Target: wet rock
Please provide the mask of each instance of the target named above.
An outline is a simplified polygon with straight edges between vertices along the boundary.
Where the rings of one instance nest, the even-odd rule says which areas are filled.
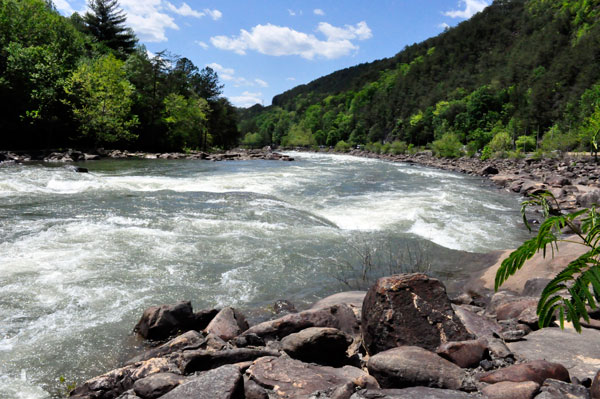
[[[290,301],[286,300],[277,300],[273,305],[273,311],[277,314],[297,313],[297,311],[295,307]]]
[[[459,318],[468,332],[478,338],[485,338],[492,337],[495,335],[499,335],[503,328],[494,320],[487,317],[475,313],[462,306],[454,307],[455,313]]]
[[[248,370],[247,374],[251,379],[266,389],[272,391],[272,398],[306,398],[314,392],[337,387],[350,383],[363,388],[379,388],[377,381],[366,373],[355,367],[347,366],[340,368],[334,368],[327,366],[320,366],[301,362],[301,361],[282,356],[278,358],[272,357],[259,358]]]
[[[361,329],[365,347],[370,355],[392,348],[403,345],[417,346],[430,350],[435,350],[440,344],[450,341],[463,341],[471,338],[459,318],[455,315],[443,284],[437,279],[430,278],[423,274],[404,274],[379,279],[376,284],[371,287],[366,296],[363,304]]]
[[[587,388],[581,385],[570,384],[565,382],[547,378],[540,390],[540,392],[536,397],[536,399],[561,399],[565,398],[572,399],[590,399],[590,394]]]
[[[155,340],[163,340],[173,335],[178,332],[182,332],[197,328],[199,323],[196,316],[193,312],[190,301],[182,301],[172,305],[166,305],[149,307],[145,311],[133,330],[146,339]]]
[[[333,366],[345,364],[347,361],[347,356],[346,352],[352,342],[352,338],[338,329],[323,327],[311,327],[296,333],[291,334],[282,339],[282,349],[292,357],[307,362],[312,362],[320,364]]]
[[[460,367],[437,355],[422,348],[413,346],[403,346],[382,352],[370,357],[367,364],[369,372],[379,383],[384,388],[401,388],[415,386],[423,386],[456,390],[461,388],[466,378],[466,374]]]
[[[136,381],[133,386],[133,389],[136,395],[144,399],[155,399],[167,393],[185,381],[185,378],[180,375],[169,373],[158,373]]]
[[[237,310],[230,307],[225,307],[215,316],[205,329],[206,333],[211,333],[226,341],[234,338],[249,328],[248,324],[244,316]]]
[[[479,378],[481,382],[493,384],[505,381],[516,382],[533,381],[541,385],[548,378],[569,382],[570,380],[569,373],[565,367],[557,363],[552,363],[542,360],[538,360],[514,365],[486,374]]]
[[[452,362],[462,368],[476,367],[487,354],[487,342],[484,340],[471,340],[469,341],[449,342],[441,345],[437,350],[438,355]]]
[[[484,387],[481,391],[487,399],[532,399],[539,390],[540,386],[538,383],[531,381],[527,381],[523,382],[501,382]]]
[[[265,346],[265,343],[263,339],[255,334],[246,334],[248,335],[239,336],[235,338],[232,342],[236,347],[240,347],[255,346],[253,347],[260,346]]]
[[[185,349],[195,349],[206,343],[206,339],[205,336],[196,331],[191,330],[171,340],[164,344],[149,350],[129,360],[126,364],[131,364],[153,358],[160,357]]]
[[[153,359],[116,369],[97,377],[90,379],[74,389],[70,394],[70,398],[84,399],[82,398],[99,399],[112,399],[131,389],[136,381],[151,375],[161,373],[169,373],[180,374],[178,367],[168,359],[162,358],[153,358]]]
[[[562,330],[558,328],[545,328],[528,334],[522,341],[509,343],[508,347],[518,357],[525,360],[545,359],[550,362],[560,363],[568,369],[570,375],[579,379],[593,378],[600,367],[600,331],[591,329],[583,328],[581,335],[573,330]]]
[[[341,304],[321,309],[312,309],[302,312],[289,314],[277,319],[261,323],[251,327],[242,334],[242,336],[253,334],[264,339],[266,341],[281,339],[288,335],[310,327],[327,327],[336,328],[350,335],[355,336],[359,334],[359,324],[352,310],[346,305]]]
[[[591,399],[600,399],[600,371],[598,371],[595,375],[592,382],[590,390]]]
[[[244,399],[244,389],[242,376],[238,367],[230,365],[226,365],[206,372],[177,387],[161,397],[161,399],[213,399],[217,398],[222,399]]]
[[[496,167],[490,165],[483,168],[479,173],[481,175],[496,175],[500,172],[499,171]]]
[[[270,356],[276,357],[281,354],[277,351],[271,350],[267,348],[235,348],[218,351],[204,350],[199,350],[185,351],[182,356],[180,362],[180,368],[185,374],[212,369],[224,365],[250,361],[254,360],[261,357]]]
[[[386,389],[376,390],[372,389],[362,390],[352,395],[350,399],[469,399],[473,397],[467,393],[453,390],[422,387],[411,387],[413,388],[397,389]]]
[[[77,173],[87,173],[90,171],[87,168],[83,167],[76,167],[75,170]]]

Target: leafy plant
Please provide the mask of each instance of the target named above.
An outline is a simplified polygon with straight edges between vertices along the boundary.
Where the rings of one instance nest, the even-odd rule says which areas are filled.
[[[557,314],[561,328],[564,328],[564,320],[572,322],[575,329],[581,333],[581,320],[590,321],[587,307],[594,309],[598,307],[600,300],[600,216],[594,206],[566,215],[561,214],[557,200],[548,192],[533,197],[530,201],[524,201],[521,210],[526,227],[531,231],[524,212],[528,206],[541,206],[546,219],[540,226],[537,236],[525,242],[506,259],[502,263],[496,274],[495,283],[496,290],[512,275],[522,268],[525,262],[541,251],[545,259],[549,249],[552,256],[558,249],[558,242],[570,242],[588,247],[588,251],[569,263],[544,289],[538,302],[537,311],[540,327],[547,327]],[[577,236],[578,240],[563,238],[561,232],[564,227],[570,228]]]
[[[432,148],[435,155],[441,157],[456,158],[462,156],[462,145],[460,141],[456,135],[452,133],[447,133],[442,136],[439,140],[435,140],[432,144]]]

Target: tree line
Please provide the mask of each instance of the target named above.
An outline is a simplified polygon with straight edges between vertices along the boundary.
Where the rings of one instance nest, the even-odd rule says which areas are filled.
[[[408,46],[394,57],[342,70],[276,96],[269,107],[255,106],[241,112],[240,128],[245,146],[272,144],[288,146],[336,146],[341,149],[364,145],[375,151],[402,152],[427,146],[441,156],[455,156],[480,153],[483,157],[513,155],[537,149],[541,151],[595,150],[598,144],[600,125],[600,0],[495,0],[492,5],[463,23],[421,43]]]
[[[200,69],[187,58],[174,55],[165,50],[155,54],[150,54],[126,25],[126,16],[116,0],[88,0],[89,11],[82,15],[75,13],[69,17],[61,16],[50,0],[3,0],[0,4],[0,95],[3,105],[0,109],[0,148],[13,149],[54,148],[68,146],[92,148],[101,146],[159,151],[218,148],[228,148],[238,143],[237,113],[228,100],[221,96],[223,87],[216,72],[208,67]]]

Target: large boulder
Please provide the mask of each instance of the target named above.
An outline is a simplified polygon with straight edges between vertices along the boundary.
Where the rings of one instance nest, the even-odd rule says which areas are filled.
[[[351,308],[345,304],[340,304],[325,308],[307,310],[302,312],[289,314],[277,319],[263,322],[251,327],[242,334],[242,336],[253,334],[267,341],[278,340],[288,335],[310,327],[329,327],[338,329],[352,336],[359,335],[359,325],[355,315]]]
[[[161,399],[213,399],[217,398],[222,399],[244,399],[244,394],[243,379],[238,366],[226,365],[204,373],[177,387],[161,397]]]
[[[205,330],[207,333],[211,333],[226,341],[230,340],[241,334],[243,332],[248,329],[249,326],[244,316],[237,310],[230,307],[225,307],[211,320]]]
[[[143,312],[142,316],[134,328],[134,330],[144,338],[151,340],[161,340],[166,339],[179,332],[184,332],[190,330],[202,330],[216,314],[218,310],[210,310],[204,311],[194,314],[190,301],[182,301],[172,305],[166,305],[149,307]]]
[[[344,304],[349,306],[353,310],[359,320],[361,317],[361,313],[363,302],[367,292],[365,291],[346,291],[329,296],[318,301],[310,308],[315,309],[320,309],[328,307],[335,305]]]
[[[346,352],[353,341],[350,336],[337,329],[324,327],[312,327],[293,334],[290,334],[281,341],[282,345],[282,349],[292,357],[307,362],[312,362],[320,364],[336,366],[347,362],[347,356]]]
[[[539,390],[540,386],[538,383],[531,381],[526,381],[524,382],[501,382],[484,387],[481,391],[487,399],[533,399],[536,394]]]
[[[444,286],[439,280],[431,278],[423,274],[402,274],[379,279],[376,284],[371,287],[366,296],[363,304],[361,329],[365,347],[370,355],[402,345],[417,346],[434,351],[440,344],[450,341],[462,341],[470,339],[470,335],[454,312]]]
[[[557,363],[552,363],[542,360],[538,360],[525,363],[518,364],[487,373],[480,377],[481,382],[493,384],[506,381],[517,382],[533,381],[540,385],[542,385],[546,379],[550,378],[566,382],[570,382],[569,372],[565,367]]]
[[[151,359],[152,358],[161,357],[184,349],[185,348],[196,348],[201,346],[206,343],[207,340],[204,335],[196,331],[191,330],[157,347],[151,349],[140,354],[129,360],[126,364],[131,364]]]
[[[540,392],[536,397],[536,399],[561,399],[565,398],[572,399],[590,399],[590,394],[587,388],[582,385],[570,384],[565,382],[552,379],[547,379],[544,383],[540,390]]]
[[[420,347],[410,346],[403,346],[378,353],[369,359],[367,365],[370,374],[375,377],[382,388],[399,388],[419,386],[457,390],[461,388],[466,378],[466,372],[456,365],[441,357]]]
[[[185,381],[185,377],[171,373],[158,373],[136,381],[133,386],[133,389],[136,395],[144,399],[155,399],[167,393]]]
[[[288,357],[265,357],[256,360],[246,373],[250,378],[261,386],[273,392],[272,398],[306,398],[314,392],[342,386],[349,383],[362,388],[379,388],[377,381],[362,370],[347,365],[342,368],[336,368],[305,363]]]
[[[528,360],[544,359],[550,362],[559,363],[566,367],[572,377],[576,377],[582,381],[588,378],[593,378],[600,367],[600,331],[592,329],[583,328],[581,335],[572,329],[545,328],[528,334],[522,341],[509,343],[508,347],[519,359]]]

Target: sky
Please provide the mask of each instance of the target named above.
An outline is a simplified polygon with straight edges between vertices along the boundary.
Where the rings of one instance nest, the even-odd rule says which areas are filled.
[[[337,0],[255,0],[249,1],[217,0],[120,0],[120,5],[127,15],[127,26],[132,27],[141,42],[152,54],[166,49],[173,54],[190,59],[200,69],[208,66],[214,69],[225,86],[223,94],[236,106],[248,107],[258,103],[267,106],[275,95],[338,70],[359,64],[393,56],[407,46],[437,35],[467,19],[490,4],[492,0]],[[86,13],[86,0],[53,0],[57,8],[66,17],[75,12]]]

